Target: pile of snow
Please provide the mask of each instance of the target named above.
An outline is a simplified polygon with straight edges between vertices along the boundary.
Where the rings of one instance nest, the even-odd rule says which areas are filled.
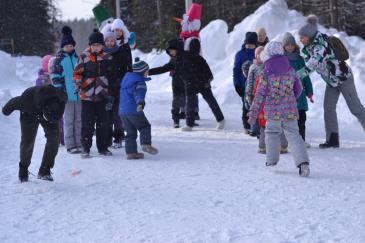
[[[254,31],[259,27],[264,27],[267,31],[268,36],[270,40],[281,40],[282,35],[286,32],[291,32],[296,38],[299,45],[299,38],[296,31],[305,23],[306,18],[300,13],[294,10],[289,10],[285,0],[271,0],[260,7],[257,11],[246,18],[240,23],[235,26],[233,31],[229,33],[227,24],[221,20],[215,20],[208,24],[201,32],[202,49],[203,55],[211,67],[215,78],[212,84],[219,103],[223,105],[238,104],[242,101],[235,93],[232,78],[232,71],[235,53],[240,49],[244,40],[245,33],[248,31]],[[355,82],[360,99],[365,102],[365,67],[363,64],[365,60],[365,41],[361,38],[354,36],[349,36],[345,33],[332,28],[328,29],[322,26],[318,26],[320,31],[327,34],[339,36],[349,50],[351,58],[348,63],[354,72]],[[323,117],[323,110],[322,106],[325,87],[325,82],[315,72],[311,76],[314,87],[314,95],[315,103],[310,105],[309,118],[319,118]],[[169,57],[163,52],[159,53],[153,52],[145,55],[137,51],[133,53],[148,61],[151,67],[166,63]],[[348,109],[342,96],[338,104],[338,110],[342,112],[339,121],[347,123],[357,123],[356,118],[352,115]],[[152,81],[150,86],[154,89],[169,88],[161,85],[170,85],[171,81],[166,74],[162,79],[159,78]]]
[[[41,62],[41,58],[32,56],[32,57],[23,56],[19,57],[12,57],[8,54],[0,50],[0,105],[3,104],[3,101],[10,96],[14,96],[18,95],[27,87],[33,86],[37,77],[37,73]]]

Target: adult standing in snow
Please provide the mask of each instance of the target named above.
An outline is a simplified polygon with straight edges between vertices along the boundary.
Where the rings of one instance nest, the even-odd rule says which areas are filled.
[[[258,46],[263,46],[264,48],[269,41],[265,28],[261,27],[259,28],[258,28],[256,32],[258,37]]]
[[[38,174],[38,179],[53,181],[51,170],[54,165],[59,146],[59,122],[63,115],[67,98],[66,93],[52,85],[45,85],[41,86],[37,86],[26,89],[21,96],[14,97],[6,103],[2,110],[3,114],[7,116],[11,114],[15,110],[19,110],[20,112],[21,135],[19,173],[18,175],[21,182],[27,182],[29,175],[28,168],[31,163],[31,160],[39,124],[43,127],[46,139],[46,143],[40,168]]]
[[[76,42],[72,36],[72,29],[65,25],[62,30],[61,48],[57,54],[52,69],[51,78],[55,87],[59,87],[67,93],[68,101],[66,105],[64,117],[64,122],[65,144],[67,151],[72,154],[81,153],[81,103],[78,97],[78,93],[74,87],[72,77],[78,58],[75,49]]]
[[[326,142],[318,146],[322,148],[339,147],[339,133],[336,107],[340,94],[342,94],[352,114],[357,117],[365,131],[365,109],[358,96],[354,82],[353,72],[342,57],[335,54],[337,50],[341,51],[341,49],[336,49],[337,47],[330,44],[330,37],[318,31],[318,18],[314,15],[307,16],[307,22],[299,30],[300,41],[304,46],[302,50],[305,61],[305,67],[297,72],[302,78],[314,71],[321,75],[322,79],[327,83],[324,98],[324,116],[326,135]]]
[[[121,148],[124,137],[124,130],[122,122],[120,117],[118,113],[120,100],[120,82],[123,78],[126,72],[131,70],[131,59],[130,48],[128,52],[128,47],[124,45],[120,46],[117,45],[117,39],[116,35],[112,30],[112,25],[108,24],[102,29],[102,33],[104,37],[105,44],[103,48],[104,51],[109,54],[113,57],[112,61],[113,69],[114,70],[110,77],[110,81],[109,86],[110,95],[114,98],[113,105],[111,112],[111,117],[109,127],[109,136],[110,144],[113,144],[113,148]]]
[[[111,88],[111,95],[115,98],[112,111],[113,115],[113,131],[114,143],[113,147],[118,148],[122,147],[122,141],[125,135],[121,120],[118,114],[119,105],[120,101],[120,80],[123,80],[124,75],[128,72],[132,72],[132,56],[130,46],[128,42],[130,37],[130,33],[124,23],[121,19],[115,19],[112,24],[107,26],[115,35],[118,46],[118,51],[112,54],[113,58],[113,62],[117,65],[117,70],[115,74],[119,81],[115,82],[111,80],[112,87]],[[105,27],[102,32],[105,33]]]
[[[190,44],[193,39],[200,41],[200,31],[201,25],[202,9],[202,5],[197,3],[192,3],[186,14],[183,14],[183,18],[181,20],[181,29],[180,38],[184,43],[184,50],[189,52],[190,48]],[[195,100],[195,120],[200,120],[199,111],[199,99],[198,95],[196,95]],[[181,117],[182,117],[186,116],[185,103],[184,106],[180,108],[183,111]],[[195,123],[195,125],[199,125],[197,124]]]
[[[255,124],[259,114],[265,104],[265,117],[267,121],[265,130],[266,154],[266,166],[274,166],[278,163],[280,154],[280,135],[284,132],[295,160],[295,164],[299,169],[299,175],[305,177],[309,176],[309,159],[305,145],[303,140],[300,136],[298,126],[298,113],[296,100],[300,95],[302,91],[302,85],[295,72],[290,66],[287,58],[284,54],[284,50],[281,42],[270,42],[265,46],[264,53],[264,67],[263,76],[258,85],[256,93],[249,114],[249,124]]]
[[[190,43],[190,47],[188,52],[184,52],[182,57],[182,61],[177,68],[181,70],[179,73],[184,83],[185,94],[186,98],[186,126],[181,129],[184,131],[191,131],[193,127],[195,118],[194,114],[195,110],[195,98],[198,93],[200,93],[208,104],[213,113],[217,123],[216,129],[220,130],[224,128],[225,122],[224,117],[222,111],[219,106],[217,101],[214,96],[211,88],[210,83],[213,79],[213,75],[206,60],[200,55],[200,41],[194,38]],[[168,44],[170,44],[168,51],[171,55],[174,52],[173,45],[174,40]]]
[[[242,65],[246,62],[252,62],[255,56],[255,49],[257,46],[257,34],[254,32],[247,32],[245,38],[244,44],[242,46],[241,50],[236,53],[235,58],[233,70],[233,81],[235,89],[237,93],[241,98],[243,103],[242,110],[242,120],[244,129],[248,133],[250,128],[250,124],[246,121],[248,120],[247,113],[248,111],[245,105],[245,94],[246,78],[243,74],[242,69]]]

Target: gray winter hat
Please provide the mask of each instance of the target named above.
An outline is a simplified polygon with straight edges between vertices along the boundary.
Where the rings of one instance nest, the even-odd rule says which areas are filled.
[[[284,47],[290,44],[295,45],[296,45],[296,42],[294,37],[291,33],[287,32],[284,35],[282,42],[282,43]]]
[[[305,37],[313,38],[317,32],[318,30],[318,17],[315,15],[309,15],[306,20],[307,23],[303,26],[300,28],[298,32],[300,36],[307,36]]]

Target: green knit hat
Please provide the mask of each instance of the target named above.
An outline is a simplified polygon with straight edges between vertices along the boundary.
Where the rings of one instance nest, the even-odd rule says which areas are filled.
[[[101,29],[105,26],[103,25],[107,24],[108,22],[110,23],[112,22],[114,18],[111,15],[102,5],[98,5],[92,9],[95,19],[100,30]]]

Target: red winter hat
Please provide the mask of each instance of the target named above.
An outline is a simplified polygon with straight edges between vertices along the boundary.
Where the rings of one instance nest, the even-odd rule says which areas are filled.
[[[189,21],[195,20],[197,19],[201,19],[202,7],[202,5],[196,3],[192,3],[192,4],[187,13],[187,14],[189,17]]]

